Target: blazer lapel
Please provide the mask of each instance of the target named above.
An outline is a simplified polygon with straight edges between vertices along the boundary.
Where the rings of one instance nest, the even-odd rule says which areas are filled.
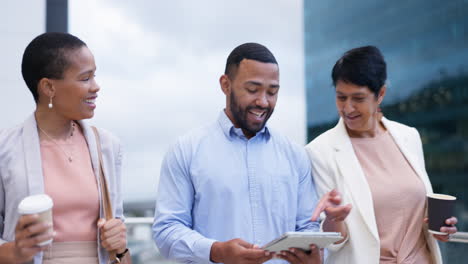
[[[349,188],[343,188],[343,190],[350,190],[348,194],[344,193],[343,196],[350,196],[352,199],[353,207],[357,209],[361,215],[367,227],[376,240],[379,240],[378,232],[375,217],[372,196],[367,180],[354,151],[353,147],[346,130],[343,120],[341,118],[334,130],[336,134],[334,138],[338,139],[334,143],[333,147],[334,147],[336,154],[336,159],[337,165],[343,178],[346,183],[345,186],[349,186]]]
[[[400,130],[392,124],[392,122],[385,118],[382,118],[382,122],[389,132],[394,140],[399,149],[415,172],[423,183],[426,189],[426,193],[432,193],[432,187],[429,180],[424,168],[423,168],[421,163],[416,161],[419,159],[413,154],[418,152],[410,148],[415,144],[412,142],[409,134],[405,133],[401,133],[401,130]]]
[[[37,124],[33,113],[25,122],[23,128],[23,132],[22,136],[23,142],[23,149],[25,161],[26,170],[28,182],[29,195],[41,194],[44,193],[44,182],[40,149],[40,145],[39,136],[37,128]]]
[[[100,217],[104,216],[103,215],[103,210],[101,194],[101,187],[99,173],[99,160],[97,148],[97,144],[94,133],[91,127],[87,125],[84,121],[80,120],[81,121],[77,121],[82,129],[85,138],[87,143],[91,159],[94,174],[96,178],[98,189],[98,193],[100,204]]]
[[[98,179],[99,173],[99,160],[97,151],[97,147],[94,133],[91,127],[87,125],[84,121],[77,121],[81,128],[82,128],[84,137],[85,137],[89,150],[90,155],[94,173]]]

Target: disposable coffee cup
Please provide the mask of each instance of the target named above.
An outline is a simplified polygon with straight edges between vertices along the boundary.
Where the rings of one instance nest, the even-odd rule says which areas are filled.
[[[440,228],[446,226],[450,226],[445,223],[446,220],[454,215],[454,206],[456,201],[456,197],[450,195],[440,194],[428,194],[428,212],[429,232],[433,234],[444,235],[448,233],[440,232]]]
[[[35,195],[29,196],[25,198],[19,203],[18,208],[18,213],[22,215],[39,214],[39,221],[48,223],[53,224],[52,213],[53,202],[51,198],[45,194]],[[44,241],[37,244],[39,246],[44,246],[50,244],[54,239],[49,239],[51,240]],[[53,232],[53,228],[52,226],[45,232]]]

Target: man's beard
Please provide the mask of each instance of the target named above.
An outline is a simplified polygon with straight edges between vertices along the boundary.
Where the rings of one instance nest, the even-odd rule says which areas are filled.
[[[234,121],[241,129],[250,134],[254,135],[261,130],[262,130],[273,112],[273,109],[269,107],[265,108],[254,106],[248,106],[243,110],[237,101],[237,98],[233,91],[231,91],[230,98],[231,98],[230,107],[231,112],[233,116]],[[247,121],[247,117],[248,111],[253,109],[257,109],[265,112],[265,118],[263,122],[259,125],[255,125],[251,124]]]

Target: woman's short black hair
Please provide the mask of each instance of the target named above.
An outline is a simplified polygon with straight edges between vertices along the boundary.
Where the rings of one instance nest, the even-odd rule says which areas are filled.
[[[31,41],[26,48],[23,55],[21,68],[23,78],[32,94],[37,103],[39,98],[37,87],[39,82],[42,78],[51,78],[58,79],[62,78],[64,73],[69,65],[68,56],[69,51],[78,49],[86,45],[82,40],[68,33],[45,33],[38,36]]]
[[[335,87],[338,80],[360,86],[367,86],[375,95],[377,97],[383,85],[385,84],[387,76],[386,67],[386,63],[383,56],[378,48],[374,46],[365,46],[352,49],[346,52],[335,64],[332,71],[332,76],[333,84]]]
[[[241,61],[245,59],[253,60],[265,63],[271,63],[278,64],[274,56],[270,50],[266,47],[260,44],[256,43],[245,43],[236,47],[230,54],[227,59],[225,70],[225,74],[229,76],[232,79],[235,75]]]

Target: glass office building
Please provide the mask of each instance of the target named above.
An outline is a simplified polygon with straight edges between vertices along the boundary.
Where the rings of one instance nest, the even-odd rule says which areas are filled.
[[[305,52],[305,71],[306,85],[308,141],[336,125],[338,115],[335,107],[334,92],[331,77],[331,70],[336,61],[345,51],[358,46],[375,45],[381,49],[387,62],[388,76],[388,90],[382,106],[383,114],[388,118],[417,128],[421,134],[425,153],[426,167],[435,192],[451,194],[457,196],[456,215],[459,220],[458,227],[460,231],[468,231],[468,25],[468,0],[453,0],[449,1],[431,0],[394,1],[372,0],[346,1],[342,0],[314,1],[305,0],[304,6]],[[454,243],[441,243],[445,263],[466,263],[468,244]]]

